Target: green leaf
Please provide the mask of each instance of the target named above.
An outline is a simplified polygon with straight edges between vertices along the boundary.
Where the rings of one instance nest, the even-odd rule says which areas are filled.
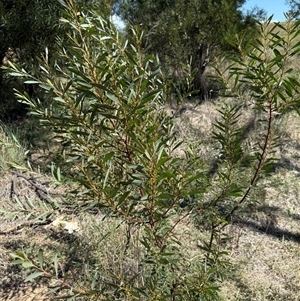
[[[24,268],[28,268],[35,267],[33,266],[35,265],[30,262],[23,262],[22,265]]]
[[[146,174],[142,173],[132,173],[132,177],[136,179],[144,179],[148,178]]]
[[[158,195],[157,198],[160,199],[165,200],[169,200],[173,198],[173,195],[168,193],[162,193]]]
[[[114,152],[109,152],[111,153],[108,153],[104,156],[103,161],[103,163],[105,163],[109,161],[115,154]]]
[[[10,255],[14,258],[27,259],[27,257],[23,251],[17,251],[17,253],[15,254],[11,253]]]
[[[44,90],[48,91],[53,90],[53,87],[49,85],[45,84],[41,84],[38,86]]]
[[[19,265],[23,263],[25,261],[22,259],[17,259],[19,260],[14,260],[10,263],[13,265]]]
[[[65,100],[61,97],[54,97],[53,99],[62,104],[65,104]]]
[[[24,77],[26,76],[22,73],[13,72],[9,72],[10,75],[16,77]]]
[[[131,192],[130,191],[126,191],[126,192],[122,194],[120,198],[118,200],[118,206],[119,206],[124,202]]]
[[[44,66],[40,65],[40,69],[46,73],[47,74],[49,74],[49,72]]]
[[[111,93],[106,93],[106,96],[116,104],[119,103],[119,100],[117,96]]]
[[[31,281],[32,280],[36,278],[44,275],[44,272],[35,272],[31,274],[26,277],[25,282]]]
[[[40,267],[41,268],[43,268],[44,258],[43,254],[43,250],[41,249],[39,249],[38,256]]]
[[[57,277],[59,273],[58,272],[58,256],[59,255],[55,254],[54,261],[54,266],[55,274]]]
[[[55,176],[56,174],[55,178],[56,178],[58,182],[61,182],[61,171],[60,167],[57,167],[56,173]]]
[[[39,84],[39,82],[35,80],[28,80],[24,81],[24,84]]]

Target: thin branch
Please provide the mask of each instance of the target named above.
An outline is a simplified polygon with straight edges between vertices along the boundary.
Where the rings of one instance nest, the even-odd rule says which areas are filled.
[[[20,224],[9,229],[2,231],[0,231],[0,235],[14,234],[25,227],[30,227],[46,225],[47,225],[54,221],[53,220],[48,218],[46,220],[38,221],[28,221]]]

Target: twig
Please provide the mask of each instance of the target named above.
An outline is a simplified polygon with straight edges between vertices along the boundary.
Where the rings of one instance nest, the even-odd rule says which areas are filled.
[[[25,227],[31,227],[36,226],[47,225],[54,221],[51,219],[45,219],[47,220],[39,221],[28,221],[18,225],[12,228],[2,231],[0,231],[0,235],[2,235],[13,234],[13,233],[18,231]]]
[[[45,201],[49,204],[52,205],[53,203],[50,196],[49,197],[49,192],[43,187],[41,185],[34,182],[35,180],[34,178],[30,178],[24,175],[13,171],[12,174],[13,172],[14,177],[12,181],[11,196],[11,200],[13,196],[13,195],[17,193],[15,191],[16,183],[15,185],[16,180],[16,176],[17,178],[19,177],[24,179],[31,185],[35,188],[35,191],[40,199]],[[56,193],[52,193],[50,194],[61,195],[57,193]]]

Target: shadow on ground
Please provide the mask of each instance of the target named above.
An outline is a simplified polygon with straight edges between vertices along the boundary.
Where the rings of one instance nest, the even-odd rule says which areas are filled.
[[[300,244],[300,232],[295,232],[285,229],[281,228],[278,222],[278,218],[291,219],[295,220],[300,221],[300,214],[289,214],[283,211],[280,207],[263,204],[257,208],[257,212],[263,213],[263,218],[256,220],[248,218],[240,218],[234,221],[233,224],[238,224],[250,228],[255,231],[262,232],[268,235],[275,237],[279,239],[287,239],[295,242]]]
[[[59,265],[59,270],[58,277],[62,279],[66,273],[74,274],[78,275],[83,274],[82,267],[80,271],[77,267],[89,262],[93,262],[93,258],[90,252],[81,241],[80,236],[76,234],[72,234],[61,232],[55,232],[42,229],[34,229],[26,237],[18,238],[19,234],[0,237],[0,251],[3,255],[0,261],[1,266],[0,273],[0,300],[25,300],[53,300],[53,295],[48,299],[45,295],[49,281],[47,278],[36,278],[31,282],[25,282],[25,278],[35,270],[24,269],[19,265],[14,265],[10,264],[11,260],[9,254],[23,250],[29,258],[38,264],[38,251],[40,247],[44,250],[45,261],[50,265],[45,269],[54,271],[52,265],[55,254],[59,254],[62,259]],[[35,294],[41,294],[40,296],[26,297]]]

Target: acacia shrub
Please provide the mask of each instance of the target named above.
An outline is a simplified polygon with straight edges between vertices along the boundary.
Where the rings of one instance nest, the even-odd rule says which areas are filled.
[[[261,113],[262,130],[254,142],[243,135],[244,129],[239,122],[242,118],[242,105],[228,101],[220,110],[220,119],[216,121],[213,137],[218,144],[218,165],[215,174],[209,173],[210,168],[198,154],[199,141],[185,146],[174,130],[174,120],[165,113],[164,106],[167,99],[168,84],[164,80],[157,57],[146,55],[142,49],[143,34],[132,28],[131,41],[125,40],[109,21],[109,17],[78,12],[72,1],[67,1],[63,20],[69,31],[69,38],[60,48],[58,61],[45,60],[39,75],[34,77],[15,64],[10,64],[10,75],[25,77],[25,84],[35,84],[45,91],[50,102],[45,103],[26,94],[17,93],[20,100],[30,106],[31,114],[36,115],[43,126],[49,127],[66,146],[64,151],[65,163],[72,168],[72,177],[64,178],[71,188],[66,202],[59,205],[61,213],[72,205],[76,211],[88,211],[99,210],[109,218],[121,220],[123,227],[116,227],[114,231],[127,234],[119,260],[125,263],[127,255],[134,249],[139,251],[137,269],[118,271],[111,269],[98,271],[99,265],[91,263],[87,274],[74,276],[67,273],[61,280],[57,255],[52,269],[45,266],[43,252],[39,251],[37,262],[22,252],[14,253],[15,263],[35,270],[26,280],[42,276],[52,279],[55,283],[54,292],[68,291],[65,297],[70,299],[80,297],[113,300],[218,300],[218,287],[228,263],[221,243],[224,228],[248,199],[252,190],[264,171],[268,171],[274,160],[274,151],[278,141],[273,128],[274,114],[298,107],[298,99],[294,95],[300,85],[294,78],[290,69],[286,69],[289,58],[299,53],[299,44],[289,43],[297,36],[299,23],[291,24],[286,40],[269,30],[265,23],[260,24],[260,37],[249,55],[245,54],[241,60],[236,58],[223,70],[221,64],[217,71],[230,96],[241,97],[244,83],[249,86],[253,109]],[[177,231],[182,223],[192,220],[206,234],[199,245],[195,242],[197,236],[190,236],[190,241],[181,241]],[[195,255],[191,259],[185,248],[185,244],[194,245]],[[180,146],[184,154],[179,157],[175,152]],[[59,168],[56,179],[61,180]],[[65,62],[63,67],[59,65],[60,60]],[[282,25],[276,23],[273,29]],[[273,55],[268,55],[271,48]],[[138,238],[133,233],[139,233]]]

